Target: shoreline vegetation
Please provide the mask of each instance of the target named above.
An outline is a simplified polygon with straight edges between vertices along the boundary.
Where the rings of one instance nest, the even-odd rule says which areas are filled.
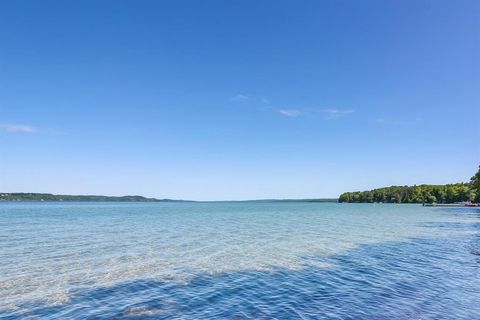
[[[339,202],[370,203],[379,202],[386,203],[444,203],[467,202],[471,200],[472,196],[472,191],[467,183],[458,183],[457,184],[437,185],[394,186],[374,189],[365,191],[347,192],[340,195]]]
[[[425,184],[410,186],[394,186],[375,189],[366,191],[346,192],[340,195],[338,202],[359,203],[410,203],[443,204],[466,203],[472,202],[475,203],[480,203],[480,166],[477,172],[468,183],[460,183],[441,185],[429,185]]]

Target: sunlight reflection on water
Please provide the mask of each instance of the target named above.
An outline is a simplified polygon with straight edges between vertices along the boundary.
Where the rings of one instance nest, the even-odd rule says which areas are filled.
[[[265,276],[286,273],[281,283],[269,284],[274,292],[281,285],[289,287],[293,294],[300,294],[307,283],[311,278],[321,282],[314,274],[341,269],[341,273],[329,280],[332,292],[361,289],[362,283],[347,281],[358,276],[358,268],[344,269],[350,256],[358,256],[361,261],[371,259],[371,254],[385,255],[386,268],[394,268],[396,263],[416,259],[419,252],[438,254],[422,262],[426,268],[432,268],[430,264],[449,254],[441,249],[425,251],[428,242],[420,242],[416,239],[472,239],[478,232],[478,211],[465,209],[444,210],[413,205],[386,205],[317,203],[233,202],[211,203],[0,203],[0,309],[18,314],[40,308],[70,305],[76,294],[100,294],[91,290],[118,286],[123,283],[134,285],[148,279],[156,290],[144,297],[130,301],[115,294],[116,299],[135,306],[123,312],[124,317],[173,315],[163,306],[159,309],[142,306],[142,299],[168,298],[164,286],[192,287],[191,282],[199,279],[199,275],[208,278],[212,287],[228,290],[224,277],[231,273],[236,282],[239,274],[245,273],[249,282],[255,273]],[[376,252],[382,244],[388,249],[391,242],[401,243],[408,251]],[[119,305],[110,310],[108,304],[102,307],[106,316],[118,312]],[[419,269],[413,262],[407,275],[414,278]],[[247,291],[254,296],[244,298],[255,305],[256,290]],[[284,297],[274,303],[289,304],[288,297]],[[373,252],[357,249],[363,246],[375,248]],[[378,267],[378,277],[389,270]],[[170,304],[178,312],[178,299]],[[479,249],[474,245],[467,256]],[[382,287],[380,283],[362,284]],[[415,240],[422,245],[409,246]],[[218,276],[219,288],[214,282]],[[84,312],[93,312],[89,307]]]

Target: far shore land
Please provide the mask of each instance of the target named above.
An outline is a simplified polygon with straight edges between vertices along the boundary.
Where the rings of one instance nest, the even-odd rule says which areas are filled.
[[[91,195],[62,195],[38,193],[0,193],[0,202],[104,202],[143,203],[162,202],[185,203],[220,202],[224,202],[227,200],[221,201],[208,201],[186,200],[163,199],[149,198],[138,196],[113,196]],[[317,199],[268,199],[246,200],[234,200],[226,202],[253,202],[258,203],[265,202],[302,203],[341,203],[388,204],[421,204],[430,207],[475,207],[480,206],[480,204],[474,203],[470,201],[447,203],[404,202],[388,201],[380,201],[376,202],[364,201],[350,201],[346,202],[336,198],[319,198]]]
[[[144,196],[114,196],[92,195],[62,195],[46,193],[0,193],[0,201],[89,201],[100,202],[104,201],[125,202],[156,202],[179,201],[183,200],[160,199],[143,197]]]
[[[45,193],[0,193],[0,201],[25,201],[56,202],[132,202],[212,202],[210,201],[180,200],[172,199],[165,199],[149,198],[137,195],[131,196],[130,195],[124,196],[85,195],[64,195]],[[319,198],[317,199],[271,199],[249,200],[244,200],[242,201],[259,202],[334,202],[338,202],[338,198]]]
[[[347,192],[341,194],[339,198],[290,199],[244,200],[255,202],[270,202],[274,201],[279,202],[318,202],[363,203],[399,203],[422,204],[426,206],[438,206],[473,207],[480,206],[480,165],[477,173],[472,177],[470,182],[441,185],[433,185],[393,186],[365,191]],[[137,195],[117,196],[89,195],[62,195],[46,193],[0,193],[0,201],[65,201],[88,202],[196,202],[192,200],[180,200],[149,198]]]

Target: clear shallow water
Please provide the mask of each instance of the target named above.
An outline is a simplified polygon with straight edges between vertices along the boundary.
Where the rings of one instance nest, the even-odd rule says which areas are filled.
[[[480,211],[476,209],[442,209],[408,205],[248,202],[206,203],[0,203],[0,318],[85,319],[104,319],[169,318],[192,319],[231,318],[272,319],[480,319]]]

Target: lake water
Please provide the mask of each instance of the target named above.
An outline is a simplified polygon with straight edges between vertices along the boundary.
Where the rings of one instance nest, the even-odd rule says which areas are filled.
[[[170,319],[428,319],[480,319],[480,210],[473,208],[429,208],[418,205],[313,203],[291,202],[236,202],[186,203],[0,203],[0,319]]]

